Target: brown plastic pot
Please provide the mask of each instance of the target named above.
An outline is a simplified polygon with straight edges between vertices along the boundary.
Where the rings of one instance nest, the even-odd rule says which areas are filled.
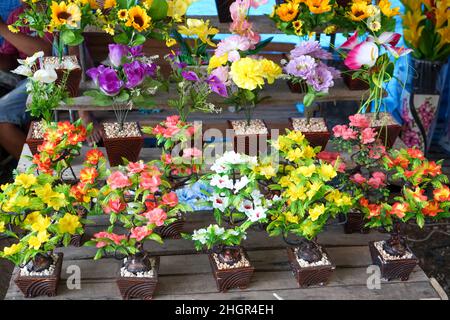
[[[302,133],[308,141],[312,147],[315,147],[320,146],[321,150],[325,150],[327,144],[332,134],[328,131],[318,132],[310,132],[302,131]],[[290,128],[292,130],[294,130],[293,121],[293,117],[289,118]],[[326,122],[324,118],[324,120],[326,126]]]
[[[357,78],[353,79],[352,76],[353,72],[349,71],[347,71],[342,73],[342,77],[344,81],[344,82],[349,89],[350,90],[354,91],[363,90],[369,90],[369,88],[370,88],[368,83],[362,80]]]
[[[270,131],[268,126],[266,122],[262,120],[267,129],[268,134],[240,134],[238,135],[233,132],[232,138],[233,142],[234,151],[238,153],[242,153],[253,156],[258,155],[261,153],[267,153],[268,147],[268,140],[270,140]],[[228,120],[229,129],[233,129],[232,121]]]
[[[365,227],[366,220],[365,222],[364,215],[359,211],[354,210],[356,211],[351,211],[347,213],[346,218],[347,216],[347,219],[343,226],[344,228],[344,233],[347,234],[360,233],[365,234],[369,233],[370,229],[371,228]],[[339,215],[339,219],[341,223],[342,222],[345,221],[345,217],[343,215]]]
[[[44,141],[44,139],[42,138],[37,139],[32,136],[33,130],[34,125],[38,123],[37,121],[32,121],[29,128],[26,139],[26,143],[27,143],[31,151],[32,155],[34,155],[38,153],[38,146],[42,144]]]

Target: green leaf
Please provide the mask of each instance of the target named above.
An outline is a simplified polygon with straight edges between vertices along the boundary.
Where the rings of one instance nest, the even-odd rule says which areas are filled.
[[[167,1],[163,0],[153,0],[152,6],[151,7],[149,11],[149,15],[151,16],[152,20],[161,20],[167,17],[168,7]]]
[[[311,106],[315,99],[315,94],[311,93],[307,93],[304,97],[303,102],[304,106],[307,107]]]
[[[146,37],[145,36],[141,34],[137,34],[137,35],[131,45],[134,46],[138,46],[144,44],[146,40]]]
[[[120,44],[128,45],[129,41],[129,39],[128,35],[124,32],[123,32],[115,36],[114,37],[114,42]]]
[[[68,45],[70,43],[74,41],[75,41],[76,37],[75,33],[71,30],[65,30],[61,32],[61,39],[64,43]]]
[[[418,214],[416,217],[416,221],[419,227],[422,228],[423,228],[425,221],[424,216],[422,214]]]

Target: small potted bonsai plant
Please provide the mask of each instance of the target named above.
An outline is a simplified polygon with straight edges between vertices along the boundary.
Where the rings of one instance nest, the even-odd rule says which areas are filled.
[[[67,100],[68,96],[65,85],[67,78],[67,74],[62,78],[60,82],[56,82],[58,76],[55,70],[50,68],[45,69],[39,66],[38,59],[43,57],[43,52],[37,52],[34,55],[23,60],[19,59],[19,66],[11,72],[24,76],[28,78],[27,92],[30,97],[27,103],[27,110],[33,118],[42,120],[40,121],[33,121],[30,126],[26,141],[33,155],[37,153],[37,148],[43,141],[44,127],[51,122],[54,118],[53,110],[62,102]]]
[[[109,58],[111,62],[111,66],[100,65],[87,71],[88,76],[92,78],[97,89],[86,91],[85,95],[92,97],[95,104],[101,106],[113,106],[117,122],[113,123],[103,123],[104,136],[103,140],[106,148],[109,161],[111,166],[116,166],[123,163],[122,157],[132,162],[137,162],[144,140],[141,130],[137,122],[126,122],[127,114],[136,107],[150,107],[154,105],[153,97],[161,85],[161,82],[157,80],[159,67],[153,61],[154,57],[148,58],[143,55],[142,46],[131,47],[120,44],[109,44]]]
[[[280,160],[279,167],[261,174],[259,178],[266,182],[268,189],[279,194],[268,211],[269,223],[267,227],[270,236],[281,236],[289,246],[287,250],[289,262],[297,282],[300,287],[327,283],[335,267],[325,249],[318,244],[315,239],[317,235],[325,226],[328,220],[335,217],[340,213],[346,213],[354,202],[349,194],[340,191],[331,184],[336,176],[340,161],[335,162],[334,166],[316,157],[318,150],[311,147],[301,132],[287,130],[287,134],[279,137],[273,142],[275,147],[279,152]],[[288,238],[290,234],[294,235],[297,239]]]
[[[3,186],[0,195],[0,221],[1,229],[5,230],[5,225],[9,227],[6,235],[17,239],[17,242],[0,252],[0,257],[11,261],[20,268],[17,277],[13,280],[26,297],[34,297],[42,295],[56,296],[63,258],[63,253],[54,254],[54,249],[61,245],[67,246],[70,242],[72,235],[83,233],[82,220],[79,216],[67,208],[68,202],[67,198],[69,185],[55,185],[55,177],[45,174],[35,175],[28,173],[21,173],[16,175],[14,182]]]
[[[93,239],[84,244],[88,246],[96,246],[98,250],[94,260],[106,255],[113,255],[124,260],[117,278],[117,284],[123,299],[139,298],[146,299],[152,299],[158,280],[159,257],[153,257],[145,250],[144,241],[150,240],[162,243],[161,237],[155,232],[155,228],[172,223],[176,218],[178,211],[188,211],[188,207],[179,203],[176,194],[170,190],[170,183],[161,179],[162,173],[155,165],[138,162],[134,163],[130,162],[127,166],[121,167],[110,175],[105,186],[99,191],[102,196],[99,200],[103,206],[105,214],[109,214],[111,226],[106,230],[95,234]],[[121,223],[126,230],[126,234],[117,234],[113,232],[116,223]]]
[[[359,203],[368,220],[367,225],[371,227],[382,227],[391,232],[390,239],[383,241],[371,241],[369,245],[373,263],[380,267],[382,277],[388,280],[399,279],[403,281],[407,280],[414,267],[418,264],[418,260],[407,246],[407,240],[402,231],[402,227],[405,223],[412,222],[421,228],[425,225],[450,216],[449,210],[450,206],[450,193],[447,185],[448,177],[442,173],[440,164],[433,161],[428,161],[420,150],[411,148],[410,149],[392,150],[384,160],[385,169],[391,181],[402,186],[400,194],[391,196],[388,201],[381,201],[374,203],[369,199],[364,197],[360,198]]]
[[[325,120],[322,118],[311,118],[314,111],[312,107],[315,99],[327,95],[330,88],[334,86],[334,79],[340,77],[340,72],[334,68],[328,66],[321,61],[321,59],[331,59],[331,54],[323,49],[318,41],[307,41],[299,44],[289,53],[289,61],[284,64],[284,72],[290,86],[297,86],[301,89],[299,93],[304,93],[303,102],[305,118],[290,118],[292,129],[303,133],[312,146],[321,146],[324,150],[330,136]]]

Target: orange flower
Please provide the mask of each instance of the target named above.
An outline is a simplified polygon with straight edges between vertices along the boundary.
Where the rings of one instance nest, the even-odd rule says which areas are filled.
[[[419,202],[427,201],[428,200],[427,196],[423,194],[425,190],[421,189],[420,187],[416,187],[414,191],[413,191],[410,189],[406,189],[414,199],[415,200]]]
[[[392,205],[392,208],[390,212],[391,215],[395,215],[399,218],[403,218],[404,217],[406,212],[409,210],[409,206],[408,203],[403,203],[397,202]]]
[[[366,207],[370,204],[369,203],[367,199],[363,197],[363,199],[362,197],[359,201],[359,203],[362,207]]]
[[[445,211],[441,209],[438,202],[436,201],[430,201],[425,208],[422,209],[422,213],[425,215],[432,217],[436,216],[439,213]]]
[[[329,0],[306,0],[306,4],[308,5],[310,12],[314,13],[315,14],[319,14],[331,11],[332,8],[329,2]]]
[[[72,196],[79,202],[84,202],[84,198],[87,193],[87,190],[84,183],[79,183],[71,187],[70,192],[71,196]]]
[[[437,176],[438,175],[442,174],[441,165],[437,165],[434,161],[430,161],[424,171],[424,174],[427,174],[433,177]]]
[[[380,215],[381,213],[381,205],[374,204],[370,204],[366,207],[369,209],[369,218],[376,217]]]
[[[96,149],[91,149],[93,150],[89,150],[86,154],[86,162],[89,164],[93,165],[97,165],[100,159],[104,157],[103,153],[100,150]]]
[[[391,168],[396,166],[400,166],[404,169],[406,169],[407,168],[409,164],[409,160],[406,158],[400,155],[395,158],[389,158],[388,162],[389,160],[388,166]]]
[[[85,168],[80,171],[80,181],[83,183],[93,184],[98,176],[98,171],[95,169],[97,168]]]
[[[58,131],[61,135],[65,135],[70,133],[74,131],[75,129],[74,125],[73,125],[68,121],[63,121],[65,122],[60,122],[57,124],[58,130]]]
[[[289,22],[295,19],[298,13],[298,4],[296,4],[292,2],[287,2],[289,3],[284,3],[279,6],[276,10],[276,14],[279,16],[282,21]]]
[[[423,160],[425,159],[424,154],[419,150],[415,148],[410,148],[406,150],[409,156],[416,159]]]
[[[40,145],[38,147],[38,151],[40,152],[44,152],[48,154],[49,155],[53,155],[55,151],[56,145],[56,143],[49,141],[45,141]]]
[[[435,189],[433,192],[434,198],[436,201],[442,202],[446,201],[450,201],[450,190],[448,186],[443,186],[443,187],[439,189]]]
[[[61,141],[62,137],[62,135],[59,131],[51,130],[47,130],[44,134],[43,136],[44,140],[50,141],[55,143],[57,144]]]

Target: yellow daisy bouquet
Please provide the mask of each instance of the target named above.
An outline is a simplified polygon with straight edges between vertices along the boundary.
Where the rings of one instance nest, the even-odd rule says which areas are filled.
[[[270,222],[267,227],[270,236],[282,235],[287,243],[292,244],[288,237],[290,233],[302,239],[296,245],[311,247],[318,255],[319,248],[314,245],[314,239],[324,227],[329,219],[335,217],[340,213],[347,213],[353,204],[353,201],[349,194],[340,191],[333,186],[334,180],[338,175],[339,161],[336,161],[332,164],[320,159],[317,155],[321,147],[312,148],[301,132],[287,130],[287,134],[279,136],[277,140],[272,141],[273,146],[277,152],[278,158],[257,167],[255,170],[266,187],[269,195],[272,199],[272,207],[268,210],[268,214]]]
[[[54,41],[54,45],[61,60],[65,46],[76,46],[85,41],[82,33],[87,26],[98,26],[97,12],[99,6],[96,0],[66,0],[62,1],[54,0],[23,0],[25,9],[16,22],[9,26],[10,31],[15,32],[19,32],[19,28],[23,27],[27,27],[36,32],[40,37],[44,37],[46,33],[55,33]]]
[[[132,46],[142,45],[148,38],[153,38],[161,40],[165,40],[172,44],[174,40],[170,37],[169,33],[174,23],[181,21],[189,6],[194,0],[144,0],[140,1],[136,0],[105,0],[103,10],[98,12],[98,17],[104,31],[113,36],[116,43]]]
[[[28,173],[16,174],[14,182],[2,186],[0,196],[0,233],[5,234],[10,237],[15,238],[19,241],[0,252],[0,257],[7,259],[20,266],[25,266],[29,272],[37,272],[47,270],[54,262],[55,257],[52,253],[54,249],[62,244],[66,246],[70,243],[72,236],[83,233],[82,220],[77,214],[69,210],[68,196],[70,187],[64,184],[56,185],[56,178],[46,174],[35,175]]]
[[[405,7],[405,13],[403,16],[404,38],[408,46],[414,50],[412,54],[416,59],[432,61],[446,61],[450,53],[450,9],[450,1],[446,0],[427,1],[423,0],[401,0]]]

